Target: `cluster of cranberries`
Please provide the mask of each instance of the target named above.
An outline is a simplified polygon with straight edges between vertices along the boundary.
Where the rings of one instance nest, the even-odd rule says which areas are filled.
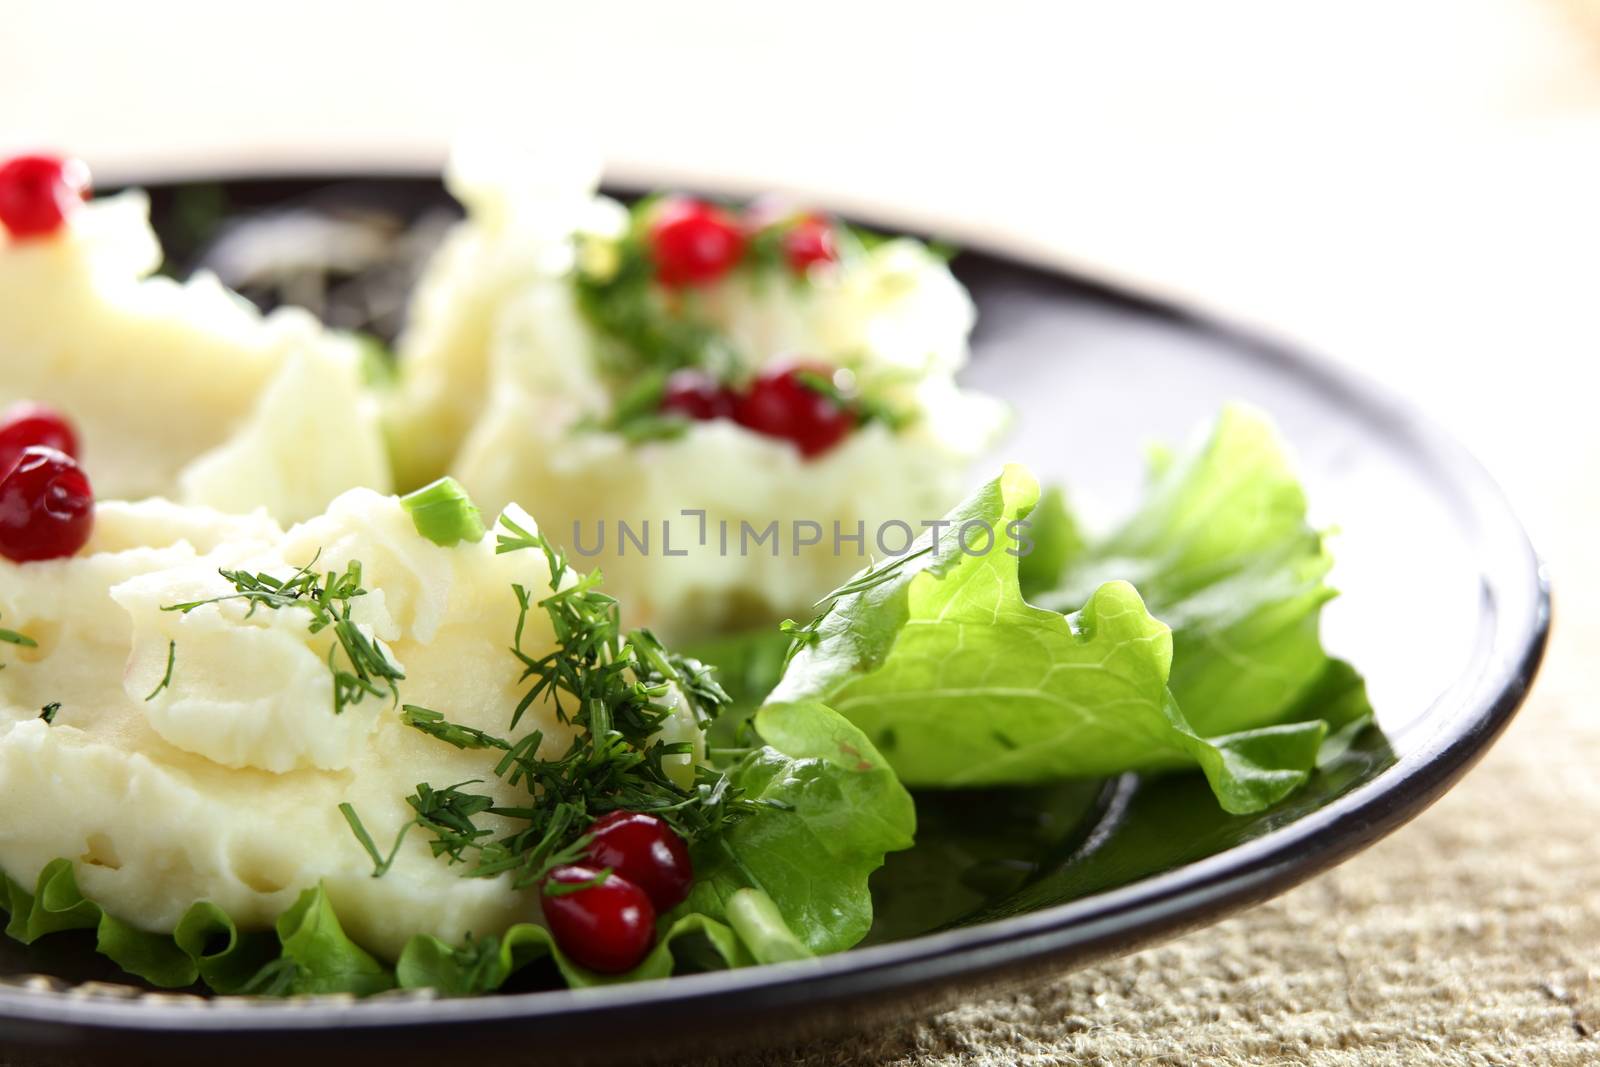
[[[618,974],[639,965],[654,944],[656,919],[686,899],[694,879],[686,843],[660,818],[643,813],[615,811],[592,824],[584,862],[555,868],[548,874],[541,900],[547,926],[564,952],[579,964],[598,973]]]
[[[648,232],[650,250],[659,283],[672,289],[713,284],[729,272],[743,259],[750,237],[776,223],[768,212],[755,211],[742,218],[712,204],[686,197],[671,197],[658,204],[651,217]],[[784,257],[791,270],[802,277],[815,265],[838,259],[833,225],[824,217],[807,213],[785,223],[781,238]]]
[[[0,556],[19,562],[59,558],[75,554],[87,541],[93,526],[93,496],[88,478],[78,464],[78,440],[72,427],[62,414],[39,404],[21,403],[0,416]],[[88,193],[89,173],[80,161],[39,154],[14,157],[0,164],[0,225],[13,241],[47,237],[58,231]]]
[[[806,383],[807,376],[827,379],[833,372],[830,367],[800,363],[771,368],[752,381],[744,390],[733,390],[702,370],[688,369],[676,372],[668,381],[661,405],[662,410],[697,420],[729,418],[751,431],[793,443],[806,459],[826,452],[845,438],[858,420],[855,412]]]
[[[795,274],[803,276],[818,264],[837,261],[835,229],[828,219],[811,213],[788,219],[757,208],[740,217],[722,208],[692,198],[676,197],[663,201],[653,212],[647,233],[658,282],[670,289],[709,285],[723,277],[742,261],[750,237],[775,225],[783,227],[780,237],[784,260]],[[660,409],[695,420],[730,419],[757,433],[792,442],[807,459],[838,445],[856,423],[855,413],[805,384],[805,374],[830,375],[831,368],[790,363],[767,371],[742,390],[734,390],[703,371],[683,370],[669,380]]]
[[[80,161],[41,154],[17,156],[0,165],[0,224],[13,239],[25,239],[49,236],[57,231],[85,197],[89,186],[89,171]]]
[[[23,403],[12,407],[0,420],[0,534],[0,555],[17,563],[71,556],[82,548],[92,532],[94,500],[89,480],[77,462],[78,442],[71,424],[59,413],[42,405]]]

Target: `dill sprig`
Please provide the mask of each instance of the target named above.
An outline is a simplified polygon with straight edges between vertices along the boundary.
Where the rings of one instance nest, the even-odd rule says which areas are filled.
[[[38,642],[24,633],[0,627],[0,642],[24,648],[36,648]],[[5,669],[6,664],[0,663],[0,670]]]
[[[448,722],[441,713],[427,708],[408,704],[403,706],[401,713],[402,722],[447,743],[459,749],[510,748],[509,742],[476,729]]]
[[[347,802],[339,804],[339,809],[355,836],[374,862],[374,877],[381,877],[392,865],[398,853],[399,848],[412,824],[406,824],[397,836],[390,851],[386,856],[381,853],[352,805]]]
[[[145,702],[151,701],[171,684],[175,665],[176,645],[175,640],[169,640],[169,646],[164,676],[155,687],[145,698]]]
[[[548,700],[558,721],[574,729],[567,750],[551,759],[540,756],[546,735],[537,729],[515,741],[450,721],[439,711],[407,704],[401,721],[456,748],[500,750],[493,775],[527,791],[527,802],[507,806],[468,787],[482,783],[469,781],[441,788],[423,783],[406,799],[414,814],[400,835],[416,825],[427,831],[432,855],[467,865],[466,877],[492,877],[508,872],[518,889],[537,885],[553,867],[581,858],[589,825],[607,812],[622,810],[656,814],[690,843],[721,831],[758,807],[721,771],[697,765],[691,782],[682,785],[667,772],[664,760],[693,753],[690,743],[666,743],[656,736],[675,708],[669,701],[674,688],[690,704],[703,730],[730,700],[708,667],[696,660],[672,654],[647,630],[623,631],[616,601],[599,589],[599,574],[579,575],[544,537],[503,515],[497,531],[497,552],[542,551],[550,571],[549,594],[538,601],[526,586],[512,586],[519,612],[509,651],[523,667],[524,694],[510,713],[508,731],[514,731],[534,703]],[[528,617],[536,608],[545,611],[555,638],[552,651],[538,656],[523,647]],[[351,811],[345,814],[380,875],[395,853],[382,856]],[[482,816],[497,816],[508,831],[479,824]]]
[[[934,551],[935,545],[931,540],[928,545],[884,563],[872,562],[861,572],[817,602],[821,610],[808,622],[801,624],[792,619],[785,619],[780,623],[779,630],[792,639],[784,660],[784,670],[802,649],[820,640],[820,628],[841,599],[868,591],[891,580],[908,563]]]
[[[809,370],[801,370],[794,376],[802,386],[826,398],[842,409],[851,413],[859,426],[879,421],[894,433],[914,423],[917,415],[911,410],[894,405],[881,397],[858,390],[840,388],[831,376]]]
[[[37,642],[32,638],[22,633],[0,627],[0,643],[5,643],[22,647],[33,648],[37,647]]]
[[[315,635],[331,627],[336,641],[329,651],[328,664],[333,677],[333,712],[340,715],[347,706],[360,703],[366,696],[385,697],[398,704],[398,684],[406,675],[384,645],[351,617],[353,602],[369,592],[362,587],[362,563],[352,559],[342,573],[331,570],[322,575],[315,570],[321,551],[285,580],[264,572],[220,569],[218,573],[235,587],[235,593],[190,602],[163,606],[162,610],[186,614],[204,605],[237,600],[248,601],[247,620],[259,609],[302,608],[309,613],[308,633]],[[344,663],[337,659],[342,651]]]

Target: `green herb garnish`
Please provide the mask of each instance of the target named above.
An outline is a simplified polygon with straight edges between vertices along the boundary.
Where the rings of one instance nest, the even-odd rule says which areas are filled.
[[[453,478],[443,477],[401,498],[401,503],[411,516],[418,534],[441,547],[452,547],[462,542],[478,542],[486,532],[479,511],[463,487]]]
[[[605,868],[598,871],[590,878],[574,882],[562,882],[550,881],[545,884],[542,891],[545,896],[556,897],[570,895],[603,885],[613,872],[611,868]]]
[[[170,685],[172,679],[175,663],[176,642],[169,639],[169,648],[164,676],[156,686],[145,698],[145,702],[149,702]]]
[[[0,627],[0,642],[26,648],[37,648],[37,642],[32,638],[22,633]],[[0,670],[5,669],[6,664],[0,664]]]
[[[891,404],[878,397],[855,390],[840,388],[831,376],[809,370],[799,370],[794,377],[806,388],[830,400],[844,410],[851,412],[855,416],[858,426],[879,421],[892,431],[899,431],[915,421],[915,414]]]
[[[650,257],[646,220],[650,202],[643,202],[633,208],[633,221],[627,235],[617,244],[615,269],[599,275],[579,271],[573,276],[578,307],[594,328],[611,343],[602,354],[602,362],[614,375],[625,378],[649,370],[666,372],[685,367],[703,366],[728,370],[740,363],[736,352],[714,327],[667,305],[654,281],[656,272]]]
[[[413,824],[408,823],[402,827],[388,855],[382,855],[352,805],[347,802],[339,805],[340,810],[353,833],[374,862],[373,878],[380,877],[390,869],[407,832]]]
[[[510,748],[508,742],[477,729],[448,722],[440,712],[410,704],[402,707],[401,718],[402,722],[447,743],[459,749]]]
[[[660,410],[665,393],[668,375],[664,369],[647,370],[619,396],[609,417],[602,419],[588,419],[579,424],[579,429],[596,430],[618,434],[634,444],[652,440],[669,440],[684,436],[691,421],[679,414],[665,413]]]
[[[707,667],[695,660],[669,653],[649,631],[623,632],[616,601],[598,589],[599,574],[577,575],[565,558],[538,533],[503,515],[497,529],[497,553],[540,550],[548,563],[550,594],[538,602],[525,586],[511,587],[520,609],[510,651],[523,666],[524,695],[510,712],[508,729],[513,731],[536,701],[549,700],[560,723],[573,727],[573,740],[560,757],[541,758],[544,733],[537,730],[514,741],[453,722],[435,710],[407,704],[401,721],[456,748],[497,749],[503,753],[492,769],[498,778],[528,790],[527,803],[504,807],[466,782],[442,788],[421,783],[407,801],[415,813],[412,824],[427,830],[434,855],[470,865],[465,876],[490,877],[509,872],[518,889],[535,885],[555,866],[581,858],[587,827],[599,816],[618,810],[656,813],[689,842],[720,832],[762,805],[745,797],[725,772],[697,765],[692,782],[681,784],[666,772],[665,759],[692,753],[689,743],[665,743],[656,736],[674,710],[665,700],[674,687],[689,701],[703,730],[729,700]],[[528,616],[536,607],[545,610],[555,636],[555,649],[537,657],[522,647]],[[488,814],[510,822],[510,832],[500,834],[477,821]],[[369,838],[362,843],[377,864],[380,858]]]
[[[314,569],[321,552],[287,579],[278,579],[269,574],[222,569],[218,573],[235,587],[236,593],[197,601],[164,606],[162,610],[186,614],[203,605],[243,599],[251,605],[244,618],[249,618],[261,607],[277,610],[298,606],[310,613],[309,632],[314,635],[331,626],[337,641],[327,657],[334,684],[334,714],[340,714],[348,706],[360,703],[365,696],[389,697],[392,703],[398,703],[397,683],[405,678],[404,672],[381,642],[351,618],[352,602],[368,593],[362,586],[362,564],[352,559],[343,573],[332,571],[320,576]],[[346,665],[336,662],[341,651]]]
[[[42,708],[39,717],[48,724],[52,724],[62,706],[61,702],[51,702]]]
[[[628,230],[620,240],[603,245],[605,255],[578,256],[580,265],[573,275],[578,307],[604,341],[599,361],[612,378],[623,383],[610,416],[582,421],[578,428],[619,434],[634,443],[677,438],[687,431],[689,420],[659,411],[667,376],[682,368],[703,368],[721,381],[733,380],[750,364],[703,314],[700,295],[693,289],[667,291],[657,284],[649,237],[650,220],[660,197],[650,197],[633,205]],[[776,279],[792,285],[806,285],[809,275],[798,275],[789,268],[784,243],[791,229],[812,217],[799,211],[750,233],[736,271],[757,288]],[[914,420],[910,412],[872,396],[839,388],[823,375],[807,375],[805,384],[855,414],[860,423],[881,422],[897,432]],[[857,257],[890,238],[835,221],[842,260]]]

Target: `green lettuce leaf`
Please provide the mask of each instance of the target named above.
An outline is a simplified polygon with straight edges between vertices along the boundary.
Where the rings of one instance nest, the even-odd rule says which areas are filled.
[[[695,850],[696,881],[685,909],[726,918],[732,899],[743,889],[758,889],[770,899],[795,937],[812,953],[831,953],[852,946],[868,933],[873,913],[867,878],[882,864],[886,853],[911,847],[915,830],[915,808],[910,796],[866,734],[835,711],[815,701],[766,704],[755,714],[754,727],[766,744],[745,756],[734,770],[733,783],[770,807],[736,824],[729,832]]]
[[[8,877],[4,879],[5,906],[10,916],[5,933],[24,944],[61,930],[90,929],[96,932],[97,950],[131,974],[161,988],[183,988],[203,978],[216,992],[277,994],[341,992],[366,995],[394,987],[390,970],[346,937],[321,887],[307,890],[277,921],[274,933],[241,933],[230,918],[213,904],[202,902],[190,907],[171,936],[141,930],[106,913],[78,890],[71,861],[57,858],[41,871],[32,894]]]
[[[514,926],[503,935],[472,940],[460,947],[430,936],[420,935],[408,943],[397,966],[398,982],[404,988],[431,988],[449,996],[464,996],[494,991],[519,970],[548,956],[570,988],[583,988],[666,977],[687,965],[705,969],[709,966],[736,967],[756,962],[730,927],[700,914],[689,914],[668,923],[651,952],[638,967],[621,975],[603,975],[581,967],[563,952],[545,927],[527,923]]]
[[[1225,731],[1198,731],[1170,689],[1174,660],[1173,636],[1127,581],[1099,584],[1070,615],[1031,604],[1023,597],[1019,564],[1026,521],[1038,500],[1038,486],[1026,471],[1013,465],[954,509],[943,528],[927,532],[914,552],[847,585],[797,651],[771,699],[773,703],[824,702],[863,729],[907,785],[932,787],[1031,784],[1064,778],[1196,766],[1203,771],[1224,809],[1234,812],[1260,811],[1304,783],[1329,726],[1320,719]],[[997,534],[990,551],[963,551],[963,530],[976,523]],[[1079,554],[1074,536],[1057,539],[1059,560]]]
[[[1328,658],[1319,636],[1320,609],[1336,594],[1324,581],[1333,562],[1321,534],[1307,523],[1306,498],[1275,430],[1266,418],[1241,405],[1224,408],[1200,446],[1185,455],[1159,454],[1153,460],[1149,490],[1135,513],[1106,538],[1077,544],[1076,550],[1050,563],[1054,574],[1036,574],[1031,599],[1041,606],[1065,612],[1077,611],[1107,579],[1126,579],[1139,589],[1151,613],[1172,627],[1174,655],[1169,685],[1191,725],[1207,736],[1278,723],[1329,674],[1354,673]],[[1311,710],[1338,726],[1369,713],[1363,697]],[[1072,520],[1046,516],[1044,527]]]

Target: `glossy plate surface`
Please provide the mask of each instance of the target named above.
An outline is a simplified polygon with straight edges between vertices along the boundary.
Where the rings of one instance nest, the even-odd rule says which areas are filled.
[[[1005,980],[1069,968],[1191,928],[1281,891],[1364,847],[1424,809],[1483,753],[1521,702],[1543,651],[1550,600],[1539,562],[1501,495],[1470,456],[1399,402],[1356,378],[1268,342],[1117,290],[971,251],[953,263],[981,310],[974,362],[964,380],[1015,405],[1017,429],[994,458],[1024,461],[1045,482],[1064,482],[1088,515],[1115,516],[1137,493],[1147,444],[1184,439],[1228,400],[1245,400],[1271,413],[1296,451],[1319,524],[1337,524],[1335,584],[1344,592],[1325,612],[1326,643],[1365,674],[1381,727],[1279,808],[1251,818],[1222,815],[1199,776],[1064,785],[1053,789],[919,797],[923,827],[916,850],[896,857],[874,883],[880,918],[864,948],[817,961],[590,991],[536,990],[454,1002],[398,994],[369,1000],[235,1001],[153,994],[127,987],[84,938],[66,934],[30,948],[0,944],[0,1037],[74,1054],[141,1050],[171,1058],[278,1059],[301,1052],[366,1052],[402,1060],[532,1049],[563,1061],[621,1059],[793,1041],[932,1010]],[[409,223],[449,204],[435,181],[389,179],[338,183],[267,180],[156,189],[156,218],[180,269],[201,260],[227,270],[228,245],[207,244],[217,220],[288,203]],[[348,324],[392,329],[393,308],[365,305]]]

